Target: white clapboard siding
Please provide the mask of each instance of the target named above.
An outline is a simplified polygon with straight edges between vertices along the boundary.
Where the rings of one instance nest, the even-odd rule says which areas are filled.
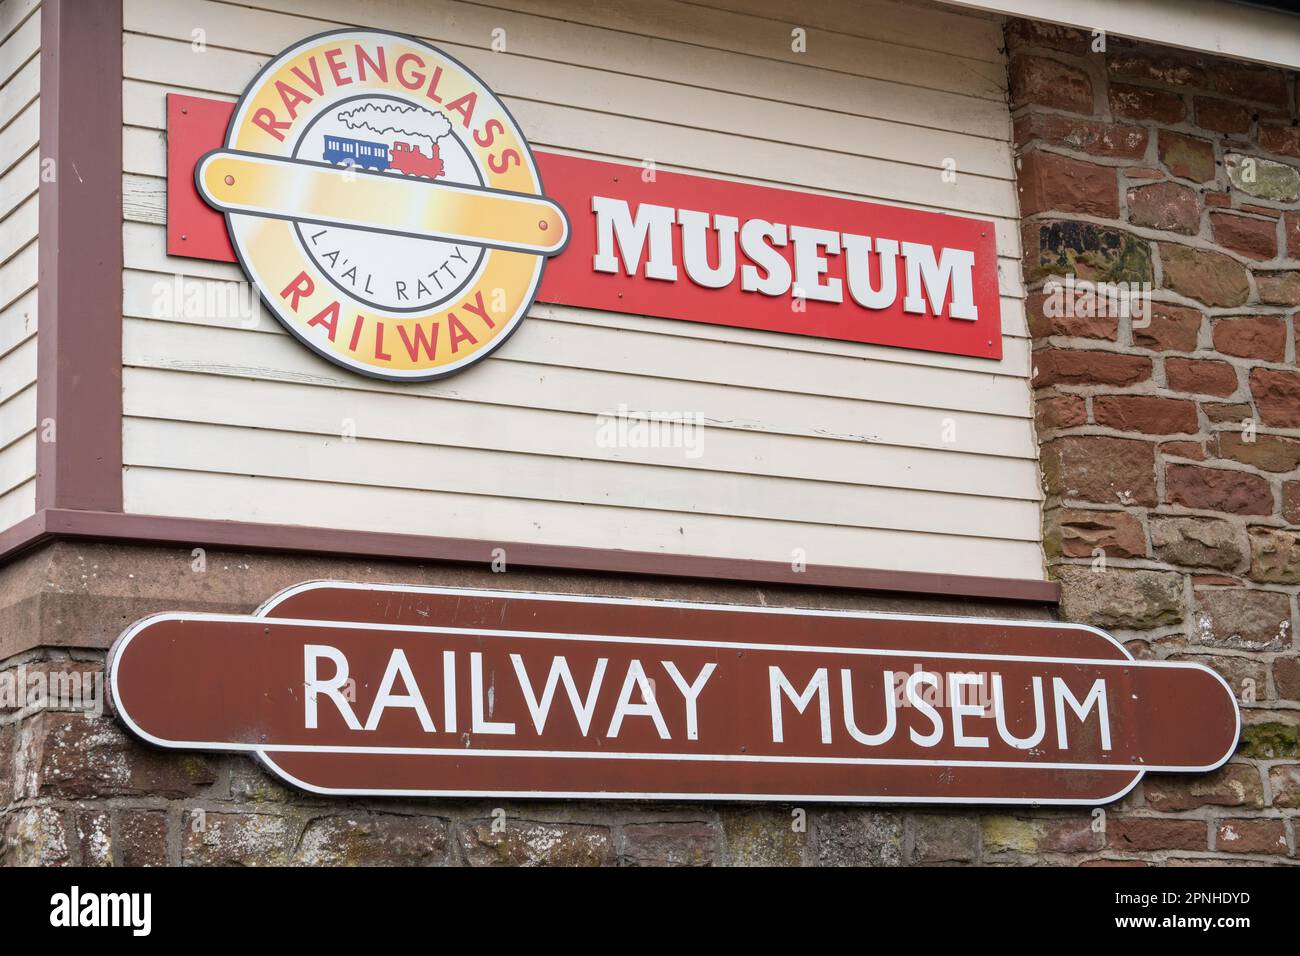
[[[0,531],[11,526],[35,512],[36,428],[36,304],[39,165],[39,98],[41,14],[39,0],[0,0]]]
[[[0,220],[0,262],[8,261],[21,249],[27,245],[38,232],[38,197],[34,192]]]
[[[640,330],[538,319],[523,324],[498,357],[504,361],[618,372],[653,378],[684,380],[792,393],[951,409],[951,402],[960,398],[960,410],[1027,419],[1022,380],[1011,376],[992,376],[977,370],[902,364],[834,354],[808,357],[794,365],[780,348],[703,339],[685,345],[660,323],[658,328]],[[124,276],[124,313],[127,317],[160,319],[238,331],[288,335],[260,301],[249,303],[246,284],[182,282],[178,290],[174,276],[127,270]],[[201,294],[212,298],[173,306],[172,301]],[[582,310],[567,309],[566,316]]]
[[[974,454],[962,456],[956,468],[952,451],[922,450],[870,443],[841,441],[712,427],[706,429],[704,453],[692,460],[679,448],[636,448],[602,447],[597,434],[602,420],[589,413],[495,405],[402,392],[369,394],[365,399],[366,417],[357,420],[358,398],[348,390],[289,381],[250,380],[227,375],[192,375],[183,370],[128,368],[125,375],[126,416],[339,436],[346,421],[363,437],[422,445],[486,449],[563,458],[629,462],[690,470],[704,470],[1024,500],[1034,498],[1038,477],[1032,461],[1015,468],[996,458]]]
[[[36,329],[36,316],[37,290],[32,288],[0,311],[0,355],[8,354],[23,342],[35,335]]]
[[[30,431],[0,448],[0,496],[35,478],[35,437],[34,432]]]
[[[1008,527],[1024,526],[1025,512],[1037,513],[1036,502],[986,498],[977,507],[951,494],[761,476],[529,454],[375,440],[359,435],[348,439],[281,431],[127,418],[124,433],[124,464],[198,471],[210,470],[213,458],[220,460],[228,473],[291,479],[307,474],[315,481],[367,486],[374,482],[374,461],[383,460],[389,468],[385,483],[390,487],[525,500],[537,499],[631,509],[753,518],[809,524],[1002,538]],[[706,435],[697,448],[707,455]]]
[[[30,17],[40,7],[40,0],[0,0],[0,42],[7,40],[12,34],[25,25]],[[35,35],[39,37],[39,29]]]
[[[0,404],[0,448],[6,447],[31,432],[36,419],[36,383],[33,381]]]
[[[30,336],[21,343],[0,357],[0,403],[5,403],[13,399],[35,382],[37,363],[36,336]],[[35,426],[34,416],[31,427]]]
[[[815,563],[1042,579],[1038,475],[1028,381],[1030,369],[1000,19],[904,0],[831,0],[808,12],[783,0],[611,0],[597,4],[582,0],[381,0],[359,9],[352,0],[124,0],[124,495],[133,512],[785,561],[799,548]],[[342,25],[398,30],[429,39],[466,63],[500,93],[535,147],[632,163],[651,157],[661,169],[988,218],[997,239],[1005,358],[1000,362],[539,304],[505,347],[469,371],[442,381],[405,384],[358,377],[319,358],[291,338],[257,301],[229,309],[247,289],[233,264],[171,258],[165,254],[166,92],[179,91],[233,100],[273,54],[304,37]],[[699,455],[682,448],[605,447],[600,423],[619,410],[700,416]],[[188,310],[168,301],[177,274],[199,298]],[[807,52],[791,50],[793,28],[807,29]],[[939,175],[948,157],[958,164],[955,184]],[[506,52],[492,52],[493,30],[505,31]]]
[[[521,405],[597,415],[612,413],[622,405],[633,410],[699,414],[708,426],[847,441],[871,442],[1032,460],[1035,448],[1030,420],[930,408],[785,393],[565,367],[545,366],[490,358],[480,363],[473,373],[430,382],[404,383],[362,378],[323,360],[286,336],[262,336],[252,348],[248,332],[152,320],[124,320],[124,362],[134,366],[302,382],[357,391],[402,392],[440,396],[507,406]],[[944,441],[950,431],[956,440]]]
[[[831,28],[812,32],[802,50],[796,48],[789,28],[749,14],[671,0],[649,3],[639,0],[508,0],[493,0],[491,6],[548,16],[558,20],[582,22],[614,30],[666,40],[691,43],[750,55],[757,59],[810,64],[836,72],[891,79],[909,76],[919,85],[967,96],[1001,100],[1007,87],[1004,65],[994,54],[1001,41],[971,33],[952,18],[953,29],[964,32],[960,40],[954,38],[946,50],[925,49],[880,39],[873,35],[848,35]],[[983,58],[964,55],[969,46],[983,47]],[[800,12],[806,3],[789,5]]]
[[[0,495],[0,528],[8,528],[31,516],[35,513],[35,482],[34,478]]]
[[[0,264],[0,310],[8,311],[11,304],[36,286],[38,276],[37,261],[37,244],[34,238],[9,260]]]
[[[6,173],[16,165],[39,142],[39,98],[19,111],[7,125],[0,129],[0,174]]]
[[[938,166],[944,156],[961,155],[964,172],[1005,179],[1010,146],[1003,140],[919,126],[900,127],[892,121],[843,113],[829,104],[809,104],[755,99],[748,95],[688,86],[671,80],[609,73],[589,66],[508,55],[448,42],[443,48],[478,73],[493,75],[493,89],[505,98],[560,104],[588,112],[622,115],[632,103],[638,117],[674,125],[706,112],[713,120],[708,128],[767,141],[816,142],[824,149],[859,154],[869,146],[876,156],[909,164]],[[192,24],[216,15],[214,0],[174,0],[164,18],[152,17],[143,28],[147,36],[127,36],[127,46],[147,69],[152,54],[163,58],[143,80],[169,74],[166,59],[178,51],[164,40],[185,42],[189,52],[206,58],[211,49],[198,54],[191,45]],[[265,59],[296,40],[310,24],[287,17],[282,39],[259,32],[252,36],[239,28],[238,15],[220,10],[207,34],[206,43],[223,48],[238,44]],[[234,94],[240,89],[230,81],[232,60],[204,60],[207,68],[195,74],[195,80],[211,84],[215,92]],[[260,14],[246,9],[240,14],[250,22]]]
[[[919,351],[800,336],[774,335],[756,330],[740,329],[683,321],[665,327],[661,319],[640,316],[603,313],[556,304],[537,304],[530,314],[540,319],[601,327],[613,327],[698,340],[733,342],[775,349],[784,352],[794,351],[803,353],[840,355],[872,360],[874,362],[934,368],[934,356]],[[1025,378],[1030,372],[1030,341],[1014,331],[1004,328],[1003,356],[1000,366],[1001,374],[1014,378]],[[959,369],[988,374],[988,360],[961,356],[945,356],[944,368]],[[1002,303],[1004,314],[1016,307],[1019,300],[1004,299]]]
[[[959,13],[947,16],[944,24],[963,38],[919,58],[912,49],[882,43],[870,57],[858,37],[831,37],[832,45],[854,47],[847,62],[831,63],[825,54],[832,48],[818,41],[801,55],[789,50],[790,33],[747,16],[730,16],[717,37],[688,33],[680,39],[666,39],[656,24],[643,31],[626,24],[595,25],[598,4],[587,2],[561,4],[548,0],[533,13],[505,9],[518,4],[441,2],[432,10],[429,4],[407,0],[369,4],[361,13],[353,0],[244,0],[235,6],[256,11],[256,19],[219,19],[243,29],[216,33],[222,46],[249,51],[263,39],[276,45],[275,52],[304,36],[345,25],[396,30],[449,46],[458,45],[489,49],[498,37],[505,38],[507,55],[583,65],[611,73],[659,77],[703,89],[728,91],[777,102],[826,102],[843,111],[913,124],[917,115],[935,117],[934,126],[998,138],[1005,136],[1004,83],[998,36],[989,34],[986,25]],[[170,0],[167,11],[157,11],[154,0],[125,0],[124,15],[128,32],[163,32],[190,17],[184,36],[190,36],[199,6],[192,0]],[[645,6],[650,17],[684,23],[691,13],[685,4],[630,2]],[[923,22],[910,28],[916,47],[936,46]],[[746,44],[730,25],[745,25],[753,42]],[[978,49],[983,55],[953,56],[954,44],[964,53]],[[985,35],[967,34],[973,27]]]
[[[40,159],[37,147],[34,142],[27,153],[6,172],[0,175],[0,221],[22,203],[35,195],[39,187],[39,175]]]
[[[137,467],[128,469],[123,498],[128,511],[200,518],[320,526],[366,531],[384,528],[405,533],[483,539],[485,562],[490,560],[494,542],[557,543],[589,547],[627,546],[664,553],[789,562],[798,553],[809,562],[899,570],[923,569],[939,573],[969,573],[972,568],[1016,578],[1036,579],[1041,573],[1041,550],[1036,543],[795,524],[729,517],[654,512],[538,500],[492,499],[386,487],[369,488],[301,480],[285,480]]]
[[[4,127],[39,96],[40,58],[34,51],[25,64],[20,66],[15,73],[0,86],[0,127]],[[7,56],[9,43],[0,45],[0,61]]]
[[[635,162],[653,158],[658,168],[740,176],[786,186],[814,186],[859,194],[865,198],[937,208],[988,217],[1015,207],[1015,182],[966,172],[959,162],[956,182],[944,182],[942,160],[955,154],[941,149],[928,155],[917,150],[915,158],[928,160],[924,165],[812,147],[796,132],[783,142],[718,132],[704,124],[709,113],[700,109],[696,127],[507,96],[502,98],[536,148],[558,147]],[[266,59],[210,48],[199,54],[188,42],[139,37],[127,49],[129,77],[159,83],[167,74],[185,73],[187,84],[213,81],[212,89],[228,94],[239,92]],[[127,127],[124,137],[124,171],[165,176],[165,139],[162,134]],[[834,129],[842,125],[833,114],[826,114],[822,126]]]
[[[726,10],[772,19],[790,28],[815,29],[891,42],[900,46],[940,52],[967,58],[998,62],[1002,35],[1002,23],[999,18],[974,11],[959,10],[919,0],[821,0],[817,3],[792,4],[785,0],[682,0],[689,5]],[[957,49],[953,49],[952,30],[968,40]]]
[[[41,23],[38,5],[20,0],[4,0],[5,13],[0,14],[0,84],[6,84],[38,53],[40,45]]]

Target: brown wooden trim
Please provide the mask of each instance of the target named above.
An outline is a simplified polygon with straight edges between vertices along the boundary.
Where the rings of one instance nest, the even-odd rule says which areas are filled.
[[[39,241],[36,507],[120,511],[122,506],[122,0],[43,0],[41,20]]]
[[[6,560],[46,540],[45,523],[46,512],[39,511],[0,532],[0,561]]]
[[[842,589],[948,598],[958,597],[1052,604],[1059,601],[1059,586],[1053,582],[948,574],[811,565],[799,573],[783,562],[673,555],[633,551],[490,541],[312,527],[118,513],[48,509],[0,535],[0,562],[45,540],[64,539],[118,541],[236,549],[488,565],[493,559],[493,549],[502,548],[511,567]]]

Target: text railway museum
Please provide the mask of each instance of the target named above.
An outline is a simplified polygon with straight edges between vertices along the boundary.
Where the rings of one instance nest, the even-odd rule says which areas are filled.
[[[857,675],[849,668],[815,670],[806,685],[796,686],[778,665],[768,667],[769,720],[759,724],[771,743],[784,743],[786,722],[807,712],[821,742],[829,745],[841,733],[866,749],[889,744],[899,730],[899,708],[912,708],[916,718],[904,731],[915,746],[933,747],[947,736],[950,746],[988,750],[990,736],[974,732],[976,726],[994,730],[1003,744],[1023,751],[1039,746],[1047,733],[1042,674],[1031,678],[1032,719],[1008,716],[1002,674],[964,673],[937,674],[923,670]],[[467,669],[454,650],[442,652],[440,673],[416,675],[404,649],[393,649],[368,709],[345,696],[345,686],[357,680],[344,653],[328,644],[304,647],[303,701],[305,729],[319,728],[325,703],[350,731],[375,731],[385,718],[402,720],[401,712],[410,712],[425,734],[459,735],[458,698],[466,694],[470,702],[469,735],[514,736],[532,731],[514,722],[490,719],[483,652],[470,652]],[[607,673],[608,660],[600,657],[581,688],[565,656],[554,656],[535,687],[522,654],[508,657],[518,685],[500,691],[517,695],[527,709],[535,735],[543,737],[561,685],[583,738],[594,733],[607,741],[617,741],[625,720],[644,717],[661,740],[710,740],[714,735],[700,728],[699,701],[719,665],[710,661],[695,675],[684,674],[673,660],[647,661],[632,657],[623,676]],[[1099,678],[1078,697],[1063,678],[1048,676],[1049,711],[1054,717],[1054,738],[1060,750],[1069,752],[1071,731],[1079,732],[1078,724],[1067,723],[1067,710],[1080,724],[1092,720],[1101,752],[1112,749],[1105,680]],[[441,689],[441,732],[435,724],[422,684]],[[859,716],[854,703],[854,682],[864,684],[872,701],[870,716]],[[936,706],[947,699],[952,719],[948,725]],[[658,685],[675,688],[675,696],[656,696]],[[1018,736],[1008,728],[1024,724],[1027,733]],[[325,677],[325,661],[332,665],[332,673]],[[459,674],[468,670],[467,684]]]
[[[360,13],[346,0],[0,0],[0,862],[43,865],[950,864],[1300,864],[1300,619],[1300,18],[1275,7],[1208,0],[1171,19],[1166,1],[729,0],[601,5],[580,0],[374,0]]]

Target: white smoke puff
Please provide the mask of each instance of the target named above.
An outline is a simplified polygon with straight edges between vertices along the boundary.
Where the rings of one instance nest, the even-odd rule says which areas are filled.
[[[369,104],[350,110],[339,111],[337,118],[351,130],[366,130],[381,136],[391,133],[404,138],[413,145],[424,146],[424,152],[431,155],[434,144],[451,131],[451,123],[443,113],[435,112],[413,105],[388,104],[382,105]]]

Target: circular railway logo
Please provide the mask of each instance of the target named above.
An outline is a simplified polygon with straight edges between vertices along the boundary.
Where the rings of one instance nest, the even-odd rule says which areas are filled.
[[[234,111],[223,147],[204,155],[196,168],[197,189],[208,203],[223,212],[238,261],[274,316],[298,339],[325,358],[364,375],[400,381],[429,380],[455,372],[491,353],[514,331],[534,299],[548,257],[562,252],[570,233],[563,209],[545,197],[532,153],[518,125],[496,95],[469,69],[440,50],[410,37],[378,31],[339,31],[308,38],[277,56],[252,81]]]

